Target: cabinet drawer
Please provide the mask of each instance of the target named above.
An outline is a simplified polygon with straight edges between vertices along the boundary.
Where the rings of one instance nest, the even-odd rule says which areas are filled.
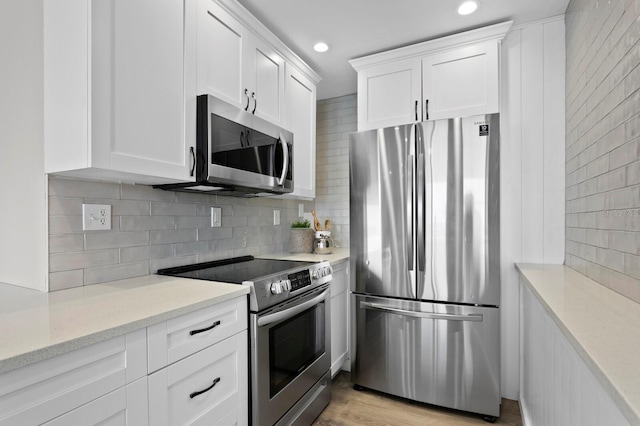
[[[247,328],[247,298],[243,296],[188,314],[148,327],[148,351],[149,355],[148,372],[150,373],[182,359],[190,355],[237,333]]]
[[[248,334],[246,330],[240,333],[190,356],[150,375],[148,380],[149,394],[149,424],[167,426],[213,424],[218,421],[234,417],[232,411],[247,405],[248,393]],[[245,412],[234,416],[247,419],[249,413]],[[234,420],[229,420],[229,424],[234,424]],[[246,423],[245,419],[237,423]]]
[[[148,424],[147,383],[147,376],[121,388],[80,407],[51,421],[42,426],[62,426],[75,425],[92,426],[97,425],[130,426],[143,426]]]
[[[21,424],[40,424],[57,417],[138,379],[146,376],[146,361],[145,328],[137,331],[101,342],[36,363],[19,368],[0,375],[0,425],[5,426]]]

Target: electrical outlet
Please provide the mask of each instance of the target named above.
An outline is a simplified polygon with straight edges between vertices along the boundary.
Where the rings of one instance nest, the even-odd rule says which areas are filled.
[[[301,219],[304,215],[304,204],[298,204],[298,215]]]
[[[280,210],[274,210],[273,221],[274,219],[274,225],[280,225]]]
[[[221,208],[219,207],[211,207],[211,227],[221,227]]]
[[[83,217],[83,230],[111,230],[111,205],[84,204],[82,205]]]

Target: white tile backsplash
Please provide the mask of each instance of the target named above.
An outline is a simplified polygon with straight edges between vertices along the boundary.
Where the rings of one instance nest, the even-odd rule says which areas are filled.
[[[318,218],[323,226],[326,218],[331,219],[332,225],[331,230],[333,240],[338,247],[349,247],[349,134],[357,130],[357,99],[356,94],[319,101],[317,107],[317,134],[316,149],[317,153],[316,196],[316,209]]]
[[[571,0],[566,15],[567,82],[566,87],[566,173],[567,226],[566,264],[595,280],[635,300],[640,302],[640,192],[640,97],[640,9],[638,1],[616,0],[594,3],[589,0]]]
[[[247,199],[203,194],[194,194],[165,191],[147,186],[76,180],[51,176],[49,183],[49,221],[50,261],[49,274],[51,291],[146,275],[162,268],[244,255],[288,251],[289,224],[297,218],[299,201],[270,198]],[[82,203],[108,204],[112,206],[112,229],[108,231],[82,231]],[[210,210],[211,206],[222,207],[222,227],[210,228]],[[273,226],[273,211],[275,207],[281,211],[281,226]],[[314,203],[305,201],[305,211],[314,209]]]

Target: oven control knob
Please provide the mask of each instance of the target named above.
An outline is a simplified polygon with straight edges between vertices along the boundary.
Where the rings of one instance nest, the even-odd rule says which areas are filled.
[[[283,293],[282,292],[282,287],[281,282],[275,282],[271,284],[270,288],[270,292],[275,295]]]
[[[311,276],[312,274],[312,279],[315,279],[316,280],[320,278],[319,270],[313,270]]]
[[[281,281],[281,286],[283,290],[287,291],[291,291],[291,281],[288,279]]]

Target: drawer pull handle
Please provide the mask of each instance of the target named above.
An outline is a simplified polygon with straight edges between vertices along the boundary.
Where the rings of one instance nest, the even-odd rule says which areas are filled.
[[[200,391],[193,392],[190,394],[190,398],[192,399],[197,396],[204,393],[209,391],[210,390],[220,382],[221,378],[219,377],[215,379],[214,379],[213,383],[207,388]]]
[[[200,333],[208,331],[220,325],[221,323],[221,321],[219,320],[217,321],[216,321],[210,326],[206,328],[202,329],[194,330],[190,331],[190,335],[194,335]]]

